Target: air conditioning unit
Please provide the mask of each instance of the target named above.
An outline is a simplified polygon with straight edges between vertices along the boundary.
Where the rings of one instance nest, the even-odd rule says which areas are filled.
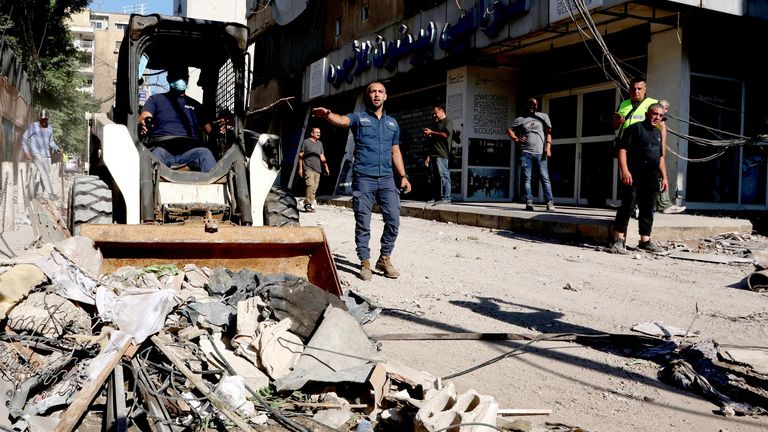
[[[119,49],[118,48],[114,48],[113,51],[114,54],[118,54],[119,53]]]

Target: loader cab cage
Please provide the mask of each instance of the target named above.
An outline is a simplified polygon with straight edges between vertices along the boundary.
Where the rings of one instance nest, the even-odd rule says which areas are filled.
[[[140,15],[132,14],[126,29],[118,57],[118,72],[116,90],[116,102],[112,120],[128,127],[134,142],[138,143],[138,119],[144,99],[140,93],[140,86],[143,81],[159,75],[172,66],[185,66],[199,70],[199,79],[194,83],[190,77],[190,86],[199,86],[202,90],[203,119],[214,120],[223,109],[232,114],[235,135],[242,141],[247,98],[245,80],[246,52],[248,37],[248,27],[239,24],[161,15]],[[150,89],[152,94],[162,93],[168,90],[156,86]]]

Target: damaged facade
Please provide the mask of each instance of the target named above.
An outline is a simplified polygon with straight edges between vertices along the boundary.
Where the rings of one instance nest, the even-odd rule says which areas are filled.
[[[308,126],[320,125],[333,177],[344,171],[346,133],[315,122],[306,114],[309,108],[321,105],[341,114],[359,109],[361,92],[371,80],[384,80],[388,89],[387,111],[399,121],[407,171],[414,184],[413,199],[425,199],[429,196],[428,172],[422,163],[428,144],[421,133],[433,104],[444,103],[463,140],[453,147],[451,165],[454,201],[516,201],[521,194],[516,150],[504,133],[528,96],[539,97],[553,124],[553,147],[549,170],[557,203],[602,207],[618,202],[618,172],[611,145],[614,134],[609,121],[618,103],[627,97],[607,52],[626,77],[648,76],[648,96],[670,101],[668,170],[671,196],[692,209],[768,209],[768,166],[762,146],[767,128],[768,111],[761,102],[768,95],[749,43],[766,35],[767,6],[757,1],[692,2],[688,1],[635,2],[604,0],[570,2],[511,0],[469,2],[421,1],[371,2],[360,0],[350,2],[308,2],[304,11],[290,21],[279,24],[267,13],[259,13],[265,2],[252,1],[249,24],[259,61],[255,61],[251,107],[265,106],[284,96],[302,97],[292,113],[284,115],[280,128],[286,143],[282,182],[291,183],[296,150]],[[319,194],[343,190],[345,179],[321,184]]]

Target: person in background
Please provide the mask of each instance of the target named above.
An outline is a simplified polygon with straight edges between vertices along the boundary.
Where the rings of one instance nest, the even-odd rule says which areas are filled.
[[[451,182],[449,166],[449,158],[451,141],[453,140],[454,128],[452,120],[447,117],[444,106],[438,105],[433,108],[432,113],[433,123],[431,128],[424,128],[423,135],[433,144],[430,153],[424,161],[426,167],[430,167],[434,188],[434,199],[428,202],[435,205],[451,203]]]
[[[671,201],[668,188],[666,191],[660,192],[656,201],[656,210],[666,214],[678,214],[682,213],[686,210],[686,206],[678,206]],[[667,100],[662,99],[658,102],[664,109],[665,115],[661,122],[666,122],[667,118],[666,115],[669,109],[670,105]],[[664,152],[666,149],[666,128],[664,128],[663,136],[664,146]]]
[[[201,146],[200,135],[201,131],[208,133],[213,132],[213,123],[208,123],[202,126],[202,107],[199,102],[185,94],[187,88],[189,77],[187,66],[168,67],[167,78],[170,88],[168,92],[150,96],[146,102],[139,117],[140,131],[148,136],[144,145],[167,166],[185,165],[202,172],[209,172],[215,167],[216,161],[212,152],[207,148]]]
[[[42,110],[37,121],[31,123],[22,136],[22,148],[27,160],[31,160],[37,168],[43,185],[43,191],[42,198],[46,200],[57,200],[58,198],[53,190],[51,179],[51,151],[56,152],[61,152],[61,150],[55,142],[53,136],[53,129],[49,124],[49,118],[46,110]]]
[[[534,211],[531,183],[532,171],[534,165],[537,169],[544,191],[547,211],[554,211],[555,207],[549,175],[547,161],[551,154],[551,144],[552,140],[551,131],[551,121],[547,114],[537,111],[538,103],[536,99],[532,97],[527,99],[527,113],[515,119],[512,125],[506,132],[512,141],[520,144],[522,152],[520,162],[522,169],[526,205],[525,210]]]
[[[324,154],[323,143],[319,140],[321,133],[320,128],[313,126],[309,137],[303,141],[299,151],[298,172],[299,176],[303,177],[306,185],[305,202],[304,207],[306,212],[316,212],[314,207],[316,192],[319,186],[322,168],[327,176],[331,174]]]
[[[361,262],[360,279],[369,281],[372,277],[369,246],[371,217],[374,203],[379,204],[384,222],[384,228],[381,240],[380,256],[375,267],[389,278],[397,278],[400,274],[391,262],[391,256],[399,230],[400,212],[400,199],[398,189],[404,193],[410,192],[411,185],[406,174],[400,146],[400,129],[396,120],[384,112],[384,103],[387,98],[386,88],[381,82],[373,82],[366,88],[366,111],[352,113],[345,115],[336,114],[323,107],[314,108],[312,113],[315,117],[322,118],[334,126],[351,128],[355,142],[352,185],[353,195],[353,208],[356,222],[355,231],[356,252]],[[399,187],[396,186],[394,173],[400,177]]]
[[[639,209],[638,223],[640,238],[639,249],[654,253],[662,251],[661,247],[653,243],[650,238],[654,219],[653,208],[658,193],[666,190],[668,186],[662,141],[662,133],[659,126],[664,115],[664,109],[660,104],[654,103],[646,110],[646,120],[632,125],[625,130],[620,141],[617,153],[622,185],[621,194],[621,205],[616,214],[614,224],[613,242],[610,249],[611,253],[626,254],[626,233],[631,212],[636,204]]]

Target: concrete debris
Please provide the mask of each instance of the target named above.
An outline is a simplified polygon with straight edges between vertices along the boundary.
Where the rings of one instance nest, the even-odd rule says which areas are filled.
[[[700,394],[720,407],[720,413],[726,416],[733,415],[766,415],[768,403],[768,375],[761,374],[751,369],[729,363],[727,357],[722,355],[715,342],[711,340],[702,340],[682,350],[679,357],[668,363],[660,372],[661,379],[685,389]]]
[[[661,321],[655,321],[651,322],[647,322],[638,324],[632,327],[632,330],[635,331],[652,336],[658,336],[666,339],[678,336],[697,337],[698,335],[692,332],[690,333],[686,332],[686,330],[671,326]]]
[[[381,309],[359,296],[334,297],[303,279],[287,274],[261,274],[248,270],[210,269],[189,264],[180,269],[174,265],[162,264],[141,268],[125,267],[98,277],[101,258],[88,239],[70,238],[55,245],[45,245],[24,256],[0,262],[0,311],[5,332],[0,333],[0,426],[21,431],[44,430],[73,430],[95,416],[111,430],[202,430],[238,428],[247,431],[271,418],[291,430],[308,430],[280,412],[291,409],[333,428],[353,430],[361,418],[355,411],[373,412],[370,425],[377,423],[376,407],[391,392],[409,396],[388,411],[387,422],[410,422],[426,391],[434,391],[435,377],[396,364],[388,365],[376,356],[376,348],[360,326],[375,319]],[[290,389],[312,392],[311,382],[321,384],[323,397],[312,397],[313,403],[292,399]],[[328,391],[335,384],[359,403],[349,404],[347,397]],[[371,370],[379,367],[377,385]]]
[[[720,350],[720,355],[727,361],[747,366],[752,369],[755,373],[768,376],[768,350],[757,348],[746,348],[728,347]]]
[[[314,420],[327,426],[335,430],[339,429],[351,419],[352,413],[350,409],[343,406],[349,405],[349,402],[337,396],[333,391],[322,395],[320,402],[342,406],[338,408],[327,409],[320,411],[313,416]]]
[[[375,363],[381,361],[377,357],[375,348],[363,330],[354,318],[345,311],[336,307],[329,305],[318,328],[311,339],[307,344],[293,371],[275,381],[275,386],[279,391],[288,390],[298,390],[310,381],[326,383],[348,382],[357,383],[363,383],[367,381]]]
[[[453,383],[449,383],[429,399],[417,413],[414,422],[415,432],[433,432],[445,429],[452,425],[472,423],[476,425],[460,427],[468,432],[490,432],[495,430],[497,413],[499,409],[498,405],[493,397],[479,394],[472,389],[458,395],[455,389]],[[491,425],[495,427],[484,426],[480,424]]]

